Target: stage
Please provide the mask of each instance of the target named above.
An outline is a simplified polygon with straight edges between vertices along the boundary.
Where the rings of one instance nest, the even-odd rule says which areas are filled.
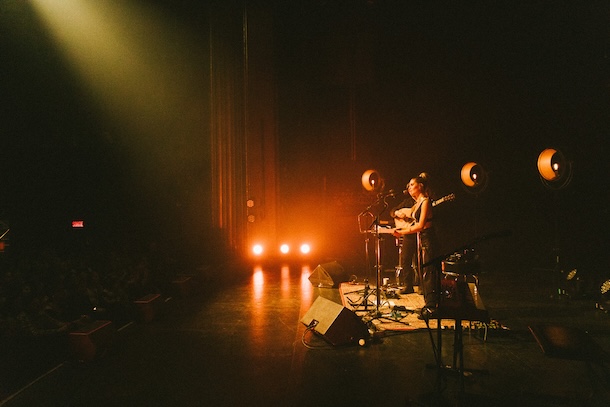
[[[423,295],[419,294],[416,287],[415,293],[401,294],[399,287],[381,287],[379,307],[377,307],[377,300],[376,287],[370,284],[367,290],[365,284],[359,283],[342,283],[339,288],[342,305],[359,316],[366,322],[372,322],[377,331],[415,331],[428,328],[437,329],[438,320],[433,318],[427,322],[419,317],[421,309],[424,305]],[[487,324],[483,324],[476,320],[471,321],[464,318],[462,328],[487,328]],[[441,329],[455,329],[456,318],[443,318],[441,322]]]

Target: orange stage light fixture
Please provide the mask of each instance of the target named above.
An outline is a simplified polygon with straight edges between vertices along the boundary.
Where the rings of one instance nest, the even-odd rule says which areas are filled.
[[[383,189],[384,184],[383,180],[378,172],[374,169],[370,169],[363,173],[361,181],[364,188],[368,191],[374,191]]]
[[[537,168],[543,184],[549,188],[558,189],[562,188],[568,185],[572,177],[572,168],[571,164],[559,150],[552,148],[547,148],[540,153],[537,160]]]
[[[564,167],[565,160],[561,152],[551,148],[542,151],[539,156],[537,161],[537,165],[539,173],[545,180],[550,181],[555,181],[560,177]]]
[[[474,162],[469,162],[462,167],[461,174],[461,179],[464,184],[468,187],[475,187],[480,182],[482,177],[481,175],[483,171],[481,166]]]
[[[487,186],[488,182],[488,175],[483,166],[475,162],[468,162],[462,167],[460,175],[461,176],[461,180],[467,192],[473,193],[477,194],[482,192]]]
[[[259,256],[263,254],[264,250],[263,246],[260,244],[254,244],[252,248],[252,252],[255,256]]]
[[[306,243],[305,243],[301,245],[300,250],[302,254],[307,254],[311,252],[311,248],[310,244]]]

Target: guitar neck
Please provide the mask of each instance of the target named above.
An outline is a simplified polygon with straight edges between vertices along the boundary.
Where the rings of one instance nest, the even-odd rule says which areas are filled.
[[[433,207],[438,205],[447,201],[451,201],[455,199],[455,195],[454,194],[450,194],[432,202],[432,205]]]

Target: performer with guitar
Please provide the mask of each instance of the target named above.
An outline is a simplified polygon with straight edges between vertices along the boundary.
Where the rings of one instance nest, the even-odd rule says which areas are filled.
[[[437,239],[433,226],[432,210],[433,206],[428,194],[428,175],[423,173],[411,179],[407,186],[407,190],[414,202],[413,206],[405,210],[394,211],[396,226],[395,236],[406,238],[403,243],[415,236],[417,237],[415,250],[418,254],[418,265],[424,264],[434,258],[438,246]],[[436,279],[440,271],[437,265],[431,265],[420,271],[420,287],[423,291],[425,306],[421,313],[429,313],[437,307],[438,295],[436,291]],[[410,256],[407,252],[404,256]],[[407,263],[410,258],[406,258]]]

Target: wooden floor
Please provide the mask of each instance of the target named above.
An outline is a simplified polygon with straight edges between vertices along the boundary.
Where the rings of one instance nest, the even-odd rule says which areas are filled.
[[[140,321],[117,326],[110,346],[88,363],[69,358],[37,376],[5,398],[1,405],[8,407],[35,406],[406,406],[459,405],[482,406],[562,406],[609,405],[608,378],[596,368],[590,377],[586,361],[555,358],[544,354],[528,327],[552,325],[584,332],[603,350],[610,350],[610,315],[595,308],[597,299],[588,294],[569,299],[556,296],[551,271],[515,270],[490,270],[481,275],[479,288],[493,322],[506,329],[488,329],[486,341],[481,330],[465,330],[463,336],[464,380],[452,369],[437,369],[433,344],[437,334],[426,330],[380,333],[365,346],[331,346],[319,336],[307,330],[301,319],[319,296],[340,304],[338,288],[314,288],[308,279],[314,265],[248,267],[220,284],[212,279],[199,280],[188,297],[165,299],[162,308],[150,322]],[[454,330],[448,329],[441,333],[443,366],[452,365]],[[220,267],[215,273],[232,273],[236,271]],[[596,391],[596,383],[603,383],[602,390]]]

